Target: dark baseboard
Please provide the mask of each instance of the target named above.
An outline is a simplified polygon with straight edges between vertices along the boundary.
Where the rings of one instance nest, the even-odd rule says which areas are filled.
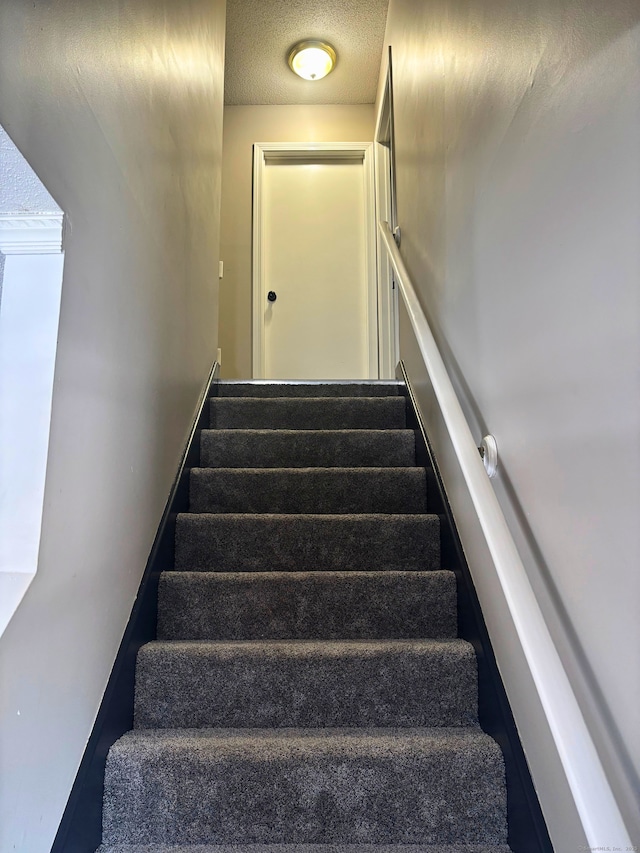
[[[188,510],[189,492],[189,470],[199,464],[200,433],[209,423],[208,397],[215,395],[215,386],[220,366],[215,362],[203,388],[187,443],[146,566],[128,624],[125,630],[92,732],[89,739],[54,842],[50,853],[93,853],[101,843],[102,831],[102,807],[105,766],[108,751],[114,742],[133,726],[135,671],[136,657],[140,647],[156,637],[158,577],[163,570],[173,567],[176,514]]]
[[[509,844],[514,853],[553,853],[553,849],[492,647],[475,588],[458,534],[437,462],[414,394],[403,363],[399,363],[397,377],[405,386],[407,402],[407,426],[415,431],[417,464],[427,468],[429,511],[438,514],[441,520],[441,546],[443,567],[453,570],[457,576],[459,636],[475,646],[478,664],[479,698],[479,717],[482,728],[498,742],[504,754],[507,786],[509,833]]]

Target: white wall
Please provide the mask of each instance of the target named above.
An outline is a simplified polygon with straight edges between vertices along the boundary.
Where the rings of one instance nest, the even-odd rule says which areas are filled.
[[[393,48],[399,215],[401,249],[478,439],[488,430],[497,436],[501,465],[496,487],[624,814],[640,840],[638,785],[640,766],[639,572],[640,454],[639,432],[640,250],[640,7],[630,0],[613,0],[605,8],[594,0],[529,0],[521,3],[391,0],[386,38]],[[492,633],[557,850],[568,851],[583,842],[525,674],[499,595],[492,590],[476,527],[448,441],[428,401],[430,394],[405,320],[400,348],[423,400],[467,552],[478,573]]]
[[[224,112],[224,140],[221,239],[221,257],[224,261],[224,276],[220,292],[220,345],[222,349],[222,378],[252,378],[252,288],[251,275],[252,191],[253,143],[261,142],[372,142],[374,127],[374,105],[349,106],[335,105],[330,106],[226,106]]]
[[[113,0],[54,0],[36,4],[5,0],[0,6],[0,121],[68,217],[65,262],[39,572],[0,641],[0,850],[42,853],[50,849],[132,605],[200,393],[216,353],[218,235],[221,162],[224,19],[224,0],[142,0],[132,5]]]
[[[0,637],[36,572],[40,542],[56,354],[64,255],[60,254],[10,255],[6,261],[6,272],[0,305],[0,484]]]

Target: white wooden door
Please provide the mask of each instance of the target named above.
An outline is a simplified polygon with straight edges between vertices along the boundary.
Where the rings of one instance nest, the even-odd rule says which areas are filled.
[[[377,336],[371,353],[369,241],[367,211],[367,175],[362,158],[316,159],[312,155],[303,159],[265,158],[260,183],[260,280],[253,297],[261,302],[255,315],[262,324],[262,371],[257,374],[269,379],[373,379],[370,361],[377,365]]]

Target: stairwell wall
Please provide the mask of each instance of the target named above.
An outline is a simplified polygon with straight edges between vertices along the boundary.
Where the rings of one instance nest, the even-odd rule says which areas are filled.
[[[191,424],[200,393],[216,356],[225,0],[141,0],[134,5],[112,0],[30,2],[8,0],[0,5],[0,121],[67,216],[66,251],[39,571],[0,642],[0,850],[42,853],[50,849],[120,641]]]
[[[640,251],[637,235],[640,219],[640,9],[631,0],[614,0],[605,9],[594,0],[530,0],[524,3],[391,0],[386,39],[393,52],[398,217],[402,232],[401,251],[476,436],[492,432],[499,442],[500,472],[495,487],[632,835],[640,844],[640,734],[636,720],[640,699],[638,603],[640,596],[638,516],[640,509],[640,402],[637,367],[640,353]],[[504,599],[491,580],[491,565],[447,435],[434,404],[408,319],[401,310],[401,353],[424,409],[470,565],[476,569],[481,600],[556,850],[574,850],[585,841],[509,620]]]
[[[226,106],[224,113],[224,139],[221,237],[221,257],[224,262],[224,276],[220,291],[220,346],[222,350],[221,377],[247,379],[252,377],[252,192],[253,144],[257,142],[365,142],[374,140],[374,105],[362,105],[264,105]]]

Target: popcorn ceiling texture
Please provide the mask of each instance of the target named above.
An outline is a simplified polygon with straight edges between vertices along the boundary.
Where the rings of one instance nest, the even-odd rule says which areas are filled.
[[[227,9],[226,63],[225,68],[225,103],[229,105],[270,104],[374,104],[389,0],[325,0],[321,3],[310,0],[229,0]],[[338,59],[335,70],[323,80],[314,82],[304,81],[292,73],[287,64],[288,50],[299,40],[317,38],[331,43],[337,51]]]
[[[29,165],[18,150],[4,129],[0,126],[0,214],[17,213],[45,213],[58,212],[60,209]]]

